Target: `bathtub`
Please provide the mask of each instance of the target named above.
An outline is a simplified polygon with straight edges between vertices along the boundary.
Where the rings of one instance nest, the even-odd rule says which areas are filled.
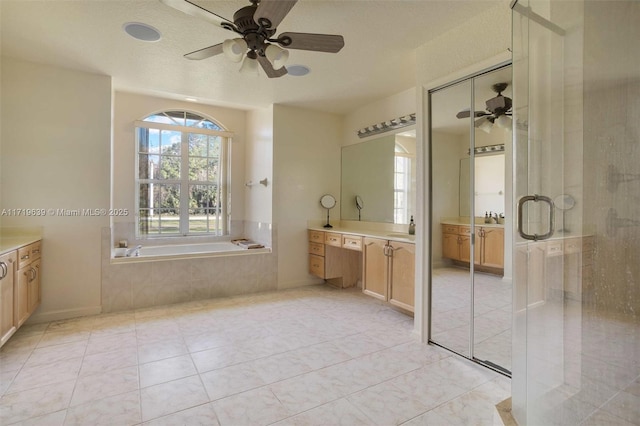
[[[118,263],[156,261],[172,259],[176,259],[197,258],[219,256],[242,255],[247,255],[272,252],[270,248],[247,249],[238,246],[230,242],[215,242],[211,243],[199,243],[174,245],[152,246],[142,245],[138,256],[122,257],[116,257],[113,250],[111,257],[111,263]]]

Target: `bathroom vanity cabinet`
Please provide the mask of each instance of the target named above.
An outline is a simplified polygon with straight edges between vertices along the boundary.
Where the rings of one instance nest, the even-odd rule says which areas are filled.
[[[478,225],[475,227],[476,249],[474,252],[474,264],[478,270],[482,270],[499,274],[503,274],[504,264],[504,228],[497,226],[484,226]],[[470,261],[471,231],[471,227],[466,225],[441,224],[442,228],[442,257],[448,259],[466,266]]]
[[[415,276],[415,244],[411,243],[347,233],[313,230],[308,230],[309,271],[312,275],[325,279],[328,283],[341,288],[353,287],[361,280],[364,293],[411,312],[414,310]]]
[[[364,293],[409,311],[414,312],[415,278],[415,245],[413,244],[381,239],[364,237],[364,260],[363,289]]]
[[[340,288],[346,288],[356,286],[361,277],[362,251],[362,237],[353,235],[346,235],[338,233],[308,230],[309,272],[313,275],[326,280],[330,284]]]
[[[34,242],[22,245],[18,243],[17,247],[2,251],[0,257],[0,313],[0,346],[2,346],[33,313],[41,303],[41,241]]]
[[[15,332],[14,303],[14,274],[17,257],[16,250],[0,256],[0,342],[0,346]]]
[[[18,250],[17,291],[16,295],[17,299],[16,307],[17,327],[21,326],[40,304],[41,300],[40,279],[40,264],[41,242],[35,242]]]
[[[592,283],[594,256],[594,240],[592,236],[575,236],[571,237],[558,237],[547,240],[533,242],[529,241],[516,244],[515,261],[518,266],[517,270],[519,274],[516,278],[527,292],[519,292],[515,301],[517,310],[534,307],[544,304],[547,300],[569,300],[580,301],[593,299],[594,295]]]

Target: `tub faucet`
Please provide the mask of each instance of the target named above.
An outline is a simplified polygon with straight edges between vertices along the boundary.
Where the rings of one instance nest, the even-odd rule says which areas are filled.
[[[136,257],[140,255],[140,250],[142,247],[142,245],[139,245],[135,247],[127,250],[125,255],[126,257],[130,257],[132,256]]]

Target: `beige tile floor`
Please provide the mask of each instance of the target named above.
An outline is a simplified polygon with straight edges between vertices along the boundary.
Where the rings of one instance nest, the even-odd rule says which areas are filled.
[[[512,345],[512,284],[498,276],[484,273],[475,273],[474,300],[474,358],[483,361],[488,361],[510,371],[512,367],[511,357]],[[432,270],[432,300],[433,306],[431,316],[432,322],[432,340],[461,354],[469,355],[470,317],[471,296],[470,291],[470,274],[468,269],[446,267]]]
[[[49,425],[267,425],[393,425],[438,425],[495,424],[495,404],[511,395],[509,379],[438,348],[417,343],[411,334],[414,320],[357,291],[336,290],[324,285],[300,289],[204,301],[25,326],[0,350],[0,424]]]

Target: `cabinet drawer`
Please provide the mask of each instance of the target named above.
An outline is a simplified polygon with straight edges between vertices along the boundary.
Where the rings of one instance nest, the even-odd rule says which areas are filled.
[[[309,230],[308,233],[308,237],[310,242],[320,243],[324,243],[324,235],[325,233],[321,231],[315,231]]]
[[[39,241],[23,247],[18,249],[18,269],[20,269],[41,257],[41,242]]]
[[[312,254],[319,256],[324,256],[324,252],[325,252],[324,248],[324,244],[320,243],[313,242],[309,242],[309,253]]]
[[[459,234],[464,235],[470,235],[471,233],[471,228],[468,226],[459,226],[458,229]]]
[[[316,276],[320,278],[325,278],[324,257],[319,256],[311,254],[309,256],[309,273]]]
[[[26,246],[18,249],[18,269],[20,269],[29,264],[32,260],[31,248],[30,246]]]
[[[39,259],[41,256],[41,242],[39,241],[34,243],[33,243],[28,246],[30,249],[31,257],[31,261]]]
[[[443,224],[442,227],[442,231],[443,233],[454,234],[458,234],[459,230],[459,227],[456,225],[449,225]]]
[[[342,247],[345,248],[358,251],[362,251],[362,237],[358,236],[346,235],[344,235],[342,239]]]
[[[564,245],[564,250],[566,254],[576,253],[580,253],[582,250],[582,243],[581,239],[577,238],[572,238],[574,239],[569,239],[565,240]]]
[[[559,242],[551,242],[547,243],[546,251],[546,255],[549,256],[558,256],[563,254],[563,247],[562,242],[558,241]]]
[[[327,233],[329,232],[325,233],[325,244],[334,246],[339,247],[343,246],[342,245],[342,241],[341,234],[333,233]]]

